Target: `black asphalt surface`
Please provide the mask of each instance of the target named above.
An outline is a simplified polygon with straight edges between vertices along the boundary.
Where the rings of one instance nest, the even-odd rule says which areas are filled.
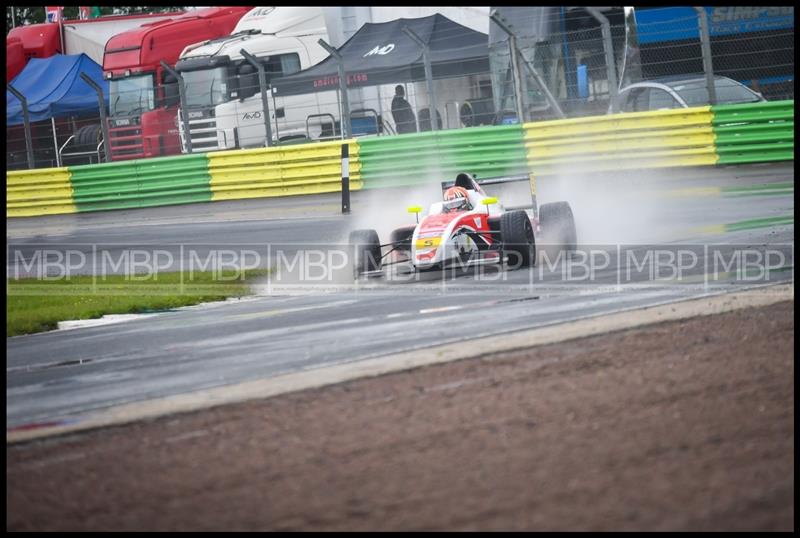
[[[379,229],[410,218],[399,203],[375,209],[376,193],[354,192],[352,216],[338,215],[338,195],[244,201],[89,214],[7,220],[7,274],[23,275],[35,270],[34,255],[43,249],[81,252],[95,263],[81,264],[76,273],[115,272],[108,262],[132,247],[168,252],[172,262],[160,270],[176,269],[192,262],[190,251],[201,258],[220,249],[256,251],[260,268],[285,264],[257,287],[258,297],[220,305],[198,306],[123,323],[7,338],[7,428],[32,427],[40,423],[81,420],[96,410],[119,404],[181,393],[445,343],[502,335],[508,332],[717,293],[793,280],[793,222],[727,231],[719,226],[760,218],[793,217],[793,192],[768,195],[722,196],[712,190],[721,186],[793,182],[792,164],[699,170],[677,178],[665,173],[642,184],[635,201],[624,198],[632,192],[630,176],[618,178],[619,196],[591,198],[592,188],[576,194],[574,203],[582,255],[513,272],[487,266],[483,272],[431,273],[420,282],[400,283],[375,278],[352,284],[338,278],[301,279],[303,256],[292,270],[285,270],[287,260],[313,249],[324,251],[345,239],[349,230],[373,219]],[[769,272],[756,261],[737,274],[734,254],[745,251],[768,262]],[[539,203],[557,199],[559,187],[541,182]],[[669,256],[682,253],[688,259],[677,282]],[[613,179],[604,178],[597,189],[608,191]],[[590,274],[586,268],[590,259],[596,262]],[[666,264],[653,264],[663,253]],[[505,188],[519,192],[520,183]]]

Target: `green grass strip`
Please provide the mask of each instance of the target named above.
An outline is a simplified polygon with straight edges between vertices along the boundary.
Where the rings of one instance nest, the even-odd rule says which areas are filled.
[[[747,220],[734,223],[725,224],[725,232],[762,228],[772,226],[793,224],[793,216],[782,216],[780,217],[772,217],[752,219]]]
[[[155,312],[212,301],[219,301],[231,297],[240,297],[249,294],[249,285],[254,280],[265,276],[269,270],[251,270],[243,274],[235,271],[211,272],[158,273],[157,278],[134,280],[130,276],[116,275],[103,277],[81,276],[55,280],[27,279],[7,279],[7,337],[56,329],[59,321],[99,318],[107,314],[126,314]]]

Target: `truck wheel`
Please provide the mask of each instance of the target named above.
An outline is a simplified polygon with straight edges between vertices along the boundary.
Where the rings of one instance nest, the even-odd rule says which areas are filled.
[[[353,270],[353,277],[357,279],[362,274],[366,272],[377,271],[381,269],[381,249],[378,235],[376,231],[371,229],[354,230],[349,235],[350,255],[349,259]]]
[[[501,238],[504,251],[514,253],[510,258],[511,266],[515,268],[522,267],[527,267],[535,263],[536,255],[536,248],[534,234],[530,219],[526,212],[522,210],[508,212],[502,215],[500,219],[500,224]]]
[[[568,203],[561,201],[541,205],[539,215],[543,241],[546,245],[551,245],[558,250],[564,250],[568,252],[576,251],[577,245],[577,237],[576,228],[572,211]]]

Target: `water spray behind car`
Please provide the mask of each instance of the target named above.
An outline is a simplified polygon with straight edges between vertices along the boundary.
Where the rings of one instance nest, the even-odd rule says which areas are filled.
[[[583,166],[560,166],[553,174],[537,176],[538,197],[541,203],[556,200],[568,200],[574,212],[576,225],[582,245],[613,245],[623,243],[651,243],[657,240],[676,238],[677,224],[670,216],[671,208],[675,208],[678,200],[663,195],[670,183],[675,184],[678,179],[674,177],[676,171],[644,170],[599,173]]]

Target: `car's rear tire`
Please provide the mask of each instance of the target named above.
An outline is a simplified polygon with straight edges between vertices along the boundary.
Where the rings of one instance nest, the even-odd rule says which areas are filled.
[[[353,230],[349,235],[350,255],[349,259],[352,270],[353,277],[357,279],[361,274],[373,271],[377,271],[381,269],[381,250],[379,238],[377,232],[372,229]]]
[[[520,210],[507,212],[500,217],[500,227],[503,250],[507,253],[513,254],[509,258],[509,265],[514,268],[521,267],[527,267],[535,263],[536,257],[536,247],[533,229],[529,216],[525,211]]]
[[[557,251],[564,251],[571,252],[577,250],[577,233],[573,214],[570,205],[566,202],[562,201],[540,205],[539,220],[542,231],[541,238],[541,242]]]

